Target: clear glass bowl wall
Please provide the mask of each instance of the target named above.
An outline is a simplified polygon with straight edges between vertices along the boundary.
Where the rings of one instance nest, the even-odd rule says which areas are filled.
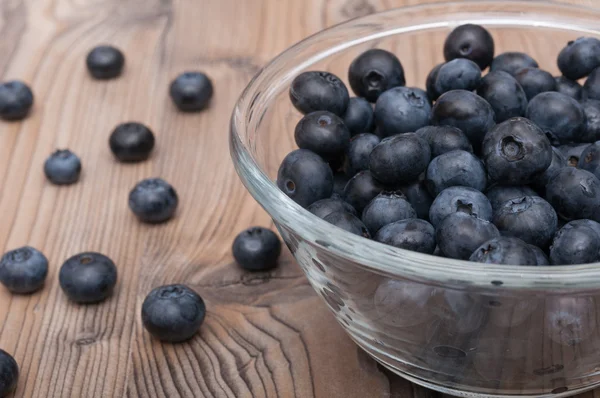
[[[491,1],[429,5],[395,10],[354,20],[315,35],[284,52],[257,75],[240,98],[231,119],[231,150],[236,169],[249,191],[273,218],[284,240],[305,272],[312,285],[353,340],[382,364],[412,381],[440,391],[469,397],[500,396],[568,396],[600,384],[600,264],[565,267],[497,267],[433,257],[389,247],[349,234],[322,221],[298,206],[278,190],[274,182],[279,165],[285,155],[296,148],[293,135],[295,125],[301,117],[289,101],[288,90],[291,80],[304,70],[327,70],[347,81],[347,67],[357,55],[370,48],[383,48],[396,54],[403,64],[408,85],[423,88],[428,71],[443,60],[442,43],[453,27],[467,22],[485,25],[495,38],[496,54],[506,51],[523,51],[534,57],[543,68],[558,76],[555,57],[568,41],[580,36],[598,36],[600,27],[600,11],[534,2]]]

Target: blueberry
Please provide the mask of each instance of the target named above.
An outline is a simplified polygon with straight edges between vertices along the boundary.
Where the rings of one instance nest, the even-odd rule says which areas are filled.
[[[369,169],[369,158],[371,151],[381,142],[380,138],[373,134],[364,133],[353,137],[350,142],[346,158],[345,171],[349,176],[353,176],[360,171]]]
[[[330,214],[335,212],[342,211],[350,213],[356,215],[356,210],[349,204],[343,201],[341,197],[335,194],[331,198],[323,199],[319,200],[308,206],[307,210],[318,217],[323,219]]]
[[[600,180],[593,174],[587,171],[570,167],[566,167],[559,170],[549,181],[546,187],[546,198],[550,204],[554,207],[559,217],[565,220],[582,219],[590,219],[596,221],[600,221]]]
[[[600,141],[597,141],[596,143],[588,145],[586,149],[582,153],[577,166],[581,169],[586,170],[594,174],[598,178],[600,179]]]
[[[500,235],[498,229],[490,222],[462,212],[458,212],[450,214],[442,220],[436,228],[436,241],[444,257],[467,260],[475,250],[483,243]]]
[[[499,209],[506,202],[512,199],[516,199],[525,196],[537,196],[536,192],[528,186],[513,186],[495,185],[486,191],[486,195],[491,205],[494,212]]]
[[[524,53],[520,52],[505,52],[495,57],[490,67],[491,72],[499,71],[503,71],[508,73],[514,76],[520,69],[528,67],[539,67],[538,63],[532,58],[528,55]]]
[[[539,266],[545,266],[550,265],[549,259],[548,257],[542,249],[538,247],[533,245],[529,245],[530,248],[533,252],[536,257],[536,264]]]
[[[540,195],[545,196],[545,189],[547,184],[551,177],[553,177],[556,172],[567,165],[567,160],[560,151],[556,147],[552,147],[552,159],[549,167],[543,172],[533,178],[532,186]],[[525,194],[530,196],[530,194]]]
[[[422,253],[433,254],[436,248],[435,237],[435,230],[432,225],[426,221],[418,219],[407,219],[394,222],[383,227],[378,231],[374,238],[376,241],[399,248]]]
[[[472,24],[464,24],[454,29],[447,37],[444,44],[444,58],[448,61],[458,58],[465,58],[475,62],[479,67],[482,70],[488,67],[494,58],[494,41],[491,35],[486,29],[481,26]]]
[[[205,73],[194,71],[188,71],[177,76],[170,84],[169,93],[173,102],[180,111],[189,112],[201,111],[207,107],[213,95],[213,85],[211,80]]]
[[[557,61],[558,67],[564,76],[572,80],[577,80],[588,75],[596,68],[600,66],[600,39],[589,37],[581,37],[573,41],[569,41],[566,47],[562,49],[558,56]]]
[[[26,246],[5,253],[0,261],[0,281],[11,293],[23,294],[32,293],[40,289],[44,284],[48,271],[48,260],[41,252],[34,248]]]
[[[526,113],[526,117],[539,127],[546,134],[553,144],[565,144],[573,141],[584,125],[585,117],[582,107],[576,100],[564,94],[556,92],[545,92],[536,96],[529,102]]]
[[[476,249],[470,257],[469,261],[491,264],[516,265],[530,265],[534,266],[538,264],[536,253],[532,250],[531,246],[520,239],[513,237],[502,236],[490,240],[484,243]]]
[[[455,150],[462,150],[470,152],[474,152],[472,146],[466,135],[458,128],[450,126],[425,126],[414,133],[426,140],[430,146],[431,152],[431,157],[434,158],[445,153]]]
[[[543,248],[547,248],[557,228],[557,223],[558,219],[556,213],[550,204],[539,196],[524,196],[519,198],[511,199],[504,203],[494,214],[493,222],[497,227],[503,236],[511,236],[516,237],[530,244]]]
[[[573,167],[577,167],[580,159],[581,155],[584,151],[591,144],[587,143],[582,144],[568,144],[562,145],[557,148],[560,152],[565,160],[565,166]]]
[[[405,79],[403,67],[397,57],[393,54],[387,51],[380,49],[372,49],[364,52],[355,59],[354,59],[349,68],[348,75],[348,79],[352,89],[358,96],[366,98],[370,102],[376,102],[379,96],[384,92],[392,88],[405,85]]]
[[[329,223],[345,230],[353,234],[367,238],[371,237],[367,228],[360,219],[353,214],[348,212],[342,211],[338,211],[330,214],[323,219]]]
[[[489,177],[491,181],[512,185],[526,184],[530,182],[536,174],[544,172],[549,166],[552,160],[552,147],[549,140],[538,127],[525,118],[518,117],[510,119],[497,125],[489,131],[484,140],[482,146],[483,160],[486,166]]]
[[[0,349],[0,397],[5,397],[9,395],[16,388],[19,376],[19,368],[17,363],[13,357],[4,350]]]
[[[457,186],[461,186],[470,187],[480,191],[485,190],[487,183],[485,168],[480,160],[472,153],[461,150],[455,150],[443,154],[433,159],[427,168],[425,183],[431,194],[435,196],[448,187]]]
[[[495,114],[495,122],[500,123],[511,118],[525,115],[527,104],[527,95],[519,83],[514,77],[506,72],[501,71],[490,72],[483,78],[480,85],[477,90],[477,94],[487,101],[492,108]]]
[[[408,185],[404,185],[399,188],[412,206],[416,213],[418,218],[426,220],[429,220],[429,213],[431,205],[433,202],[433,198],[430,194],[423,180],[418,180]]]
[[[343,117],[344,124],[345,124],[350,132],[351,136],[354,136],[363,133],[373,132],[374,126],[374,113],[372,105],[366,100],[360,97],[354,97],[349,99],[348,105]]]
[[[69,150],[65,149],[63,150],[57,150],[48,157],[44,165],[44,171],[47,178],[51,183],[58,185],[66,185],[76,183],[80,176],[82,166],[79,157]]]
[[[149,333],[159,340],[174,343],[186,341],[193,337],[198,331],[206,315],[206,307],[204,302],[200,296],[192,289],[182,284],[169,285],[161,286],[152,290],[146,297],[143,303],[141,313],[143,325]]]
[[[148,223],[159,223],[164,222],[172,218],[178,206],[178,196],[174,188],[168,183],[162,179],[158,178],[149,178],[141,181],[130,191],[128,202],[130,208],[140,221]]]
[[[439,194],[434,200],[431,206],[429,216],[431,224],[435,227],[448,215],[457,212],[463,212],[487,221],[491,221],[493,214],[491,204],[485,195],[479,191],[469,187],[455,186],[446,189]]]
[[[558,231],[554,237],[550,251],[550,264],[557,265],[586,264],[600,261],[600,236],[596,231],[598,230],[582,223],[574,224],[571,221]]]
[[[432,125],[451,126],[459,128],[468,137],[474,148],[477,151],[485,135],[494,125],[494,111],[488,102],[474,93],[464,90],[453,90],[441,95],[435,104],[432,111]]]
[[[0,84],[0,118],[7,120],[20,120],[25,118],[29,113],[33,105],[34,97],[30,88],[24,83],[17,80],[13,80]]]
[[[351,176],[349,176],[344,172],[335,172],[333,175],[333,194],[336,194],[342,196],[344,191],[344,189],[349,180]]]
[[[109,140],[109,145],[113,153],[118,160],[125,162],[134,162],[146,160],[149,156],[155,144],[155,139],[151,130],[146,126],[140,123],[133,122],[119,124],[113,131]]]
[[[596,100],[586,100],[581,102],[581,106],[585,115],[585,124],[580,134],[579,133],[578,141],[583,142],[587,142],[591,143],[600,140],[600,101]]]
[[[528,67],[518,70],[514,76],[517,81],[521,86],[526,94],[528,100],[530,100],[537,95],[543,92],[556,91],[556,82],[553,76],[548,72],[535,67]]]
[[[378,99],[375,106],[375,122],[381,135],[386,136],[390,136],[403,133],[413,132],[420,128],[429,124],[430,119],[431,107],[427,95],[424,91],[417,88],[401,87],[396,87],[381,94]]]
[[[583,86],[582,96],[583,100],[588,99],[600,100],[600,67],[598,67],[592,71],[592,72],[587,78]]]
[[[426,80],[426,90],[428,97],[430,101],[434,101],[438,99],[441,94],[437,91],[435,85],[438,73],[441,68],[445,63],[442,63],[435,66],[429,73]]]
[[[285,157],[279,168],[277,179],[277,185],[283,192],[302,207],[306,207],[319,200],[330,197],[333,191],[333,174],[329,166],[323,160],[323,159],[313,152],[305,149],[299,149],[292,152]]]
[[[59,274],[59,280],[61,288],[70,300],[79,303],[96,303],[104,300],[112,294],[117,280],[117,269],[113,261],[103,254],[92,252],[85,252],[76,255],[68,259],[61,267]]]
[[[373,177],[370,171],[361,171],[351,178],[344,189],[343,199],[357,210],[356,211],[360,214],[370,201],[385,189],[384,185],[383,185]]]
[[[298,75],[293,81],[290,88],[289,94],[292,104],[301,112],[305,114],[317,111],[328,111],[342,117],[346,110],[349,102],[349,94],[347,89],[343,82],[336,76],[328,72],[316,71],[309,71]]]
[[[125,62],[124,54],[118,49],[112,46],[102,45],[94,48],[89,52],[86,59],[86,64],[89,72],[95,79],[109,79],[114,78],[120,75],[123,69]]]
[[[379,229],[388,224],[401,220],[418,217],[411,204],[407,200],[403,193],[399,192],[382,192],[371,201],[365,208],[362,214],[362,221],[373,236]]]
[[[556,91],[569,96],[577,100],[581,100],[582,96],[583,87],[576,81],[571,80],[563,76],[555,77],[556,87]]]
[[[275,233],[268,229],[261,227],[253,227],[243,231],[237,235],[233,243],[232,249],[233,255],[237,263],[244,269],[248,271],[264,271],[272,269],[277,265],[277,261],[281,251],[281,242]]]
[[[442,65],[437,74],[435,81],[435,92],[440,94],[453,90],[457,90],[459,89],[472,91],[477,89],[481,82],[481,70],[477,64],[469,59],[457,58]]]
[[[307,114],[300,120],[295,129],[295,140],[299,148],[311,150],[325,159],[329,159],[337,157],[345,153],[348,147],[351,134],[341,118],[330,112],[326,111],[316,111]]]
[[[384,140],[377,145],[371,152],[369,159],[369,169],[375,178],[385,184],[392,185],[396,185],[404,183],[409,183],[417,179],[422,172],[426,169],[431,157],[430,148],[427,142],[413,133],[407,133],[394,136]]]
[[[585,226],[592,229],[600,238],[600,223],[597,222],[589,219],[577,219],[579,220],[570,221],[568,224],[579,227],[580,226]],[[564,227],[567,223],[566,223],[560,228]]]

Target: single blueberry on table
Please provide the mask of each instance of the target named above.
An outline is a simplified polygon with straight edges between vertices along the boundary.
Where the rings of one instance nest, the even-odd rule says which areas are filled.
[[[115,157],[122,162],[136,162],[145,160],[150,156],[155,144],[155,138],[151,130],[146,126],[140,123],[135,122],[121,123],[114,129],[109,139],[109,146]]]
[[[140,221],[148,223],[159,223],[164,222],[172,218],[178,206],[178,196],[174,188],[164,180],[159,178],[150,178],[140,181],[130,192],[128,202],[130,208]]]
[[[206,314],[206,307],[204,301],[193,289],[181,284],[175,284],[157,287],[148,294],[143,303],[141,313],[143,325],[150,334],[156,338],[162,341],[174,343],[182,342],[190,339],[197,333],[205,318]]]
[[[362,221],[373,236],[378,230],[384,226],[393,222],[418,217],[411,204],[407,200],[403,193],[399,192],[382,192],[371,201],[364,209],[362,215]]]
[[[426,221],[418,219],[406,219],[387,224],[378,231],[374,238],[376,241],[399,248],[427,254],[433,254],[436,248],[435,235],[435,230],[433,226]]]
[[[530,245],[520,239],[513,237],[502,236],[490,240],[484,243],[476,249],[470,257],[468,261],[491,264],[535,266],[539,264],[536,254]]]
[[[319,156],[313,152],[305,149],[300,149],[291,152],[283,160],[278,171],[277,182],[278,187],[288,196],[302,207],[306,207],[321,199],[329,198],[333,191],[333,174],[331,169],[327,163]]]
[[[328,111],[342,117],[347,108],[349,100],[349,94],[347,89],[343,82],[336,76],[328,72],[318,71],[309,71],[298,75],[293,81],[290,88],[289,94],[292,104],[301,112],[305,114],[316,111]]]
[[[552,146],[552,159],[549,167],[543,172],[534,177],[531,185],[541,196],[545,197],[546,186],[551,177],[553,177],[556,172],[562,168],[567,166],[567,160],[563,155],[558,148]],[[523,196],[533,196],[530,194],[520,195]]]
[[[374,128],[374,113],[372,105],[365,99],[360,97],[354,97],[349,99],[349,102],[346,110],[343,116],[344,123],[350,132],[351,136],[354,136],[359,134],[372,132]]]
[[[556,87],[556,91],[569,96],[579,101],[582,97],[583,87],[576,81],[571,80],[563,76],[555,77]]]
[[[550,248],[550,264],[557,265],[586,264],[600,261],[600,236],[597,232],[598,228],[594,228],[587,224],[570,222],[561,228],[555,235]]]
[[[343,201],[341,197],[335,194],[331,198],[323,199],[315,202],[306,208],[307,210],[318,217],[323,219],[330,214],[335,212],[342,211],[350,213],[356,215],[356,210],[349,204]]]
[[[500,123],[513,117],[524,116],[528,102],[526,93],[516,79],[508,73],[500,70],[501,71],[490,72],[482,79],[481,83],[477,89],[477,94],[487,101],[494,111],[496,123]]]
[[[441,93],[437,92],[435,85],[438,73],[441,68],[445,63],[442,63],[435,66],[429,73],[426,79],[426,90],[428,98],[432,102],[438,99]]]
[[[252,227],[243,231],[237,235],[233,243],[232,248],[233,255],[237,263],[244,269],[248,271],[265,271],[273,268],[277,265],[277,261],[281,251],[281,242],[275,233],[268,229],[261,227]]]
[[[57,150],[50,155],[45,162],[44,167],[44,172],[48,180],[52,183],[58,185],[67,185],[72,184],[78,181],[81,173],[82,166],[79,157],[69,150],[65,149],[63,150]]]
[[[353,234],[367,238],[372,238],[367,228],[360,219],[353,214],[345,211],[338,211],[330,214],[325,217],[324,220],[329,223],[345,230]]]
[[[535,191],[531,188],[527,186],[521,185],[516,186],[506,185],[495,185],[486,191],[486,195],[491,205],[494,212],[495,212],[507,201],[525,196],[538,196]]]
[[[370,171],[366,170],[358,173],[352,178],[348,182],[344,190],[343,199],[356,209],[357,213],[360,215],[369,202],[380,193],[385,190],[385,186],[375,179]]]
[[[582,153],[577,166],[581,169],[586,170],[594,174],[598,178],[600,179],[600,141],[598,141],[593,144],[590,144]]]
[[[32,293],[40,289],[44,284],[48,271],[48,260],[41,252],[34,248],[27,246],[9,251],[3,255],[0,261],[0,281],[11,293],[24,294]]]
[[[416,213],[418,218],[428,221],[430,208],[433,202],[433,198],[429,192],[423,180],[418,180],[408,185],[400,186],[399,188],[412,206]]]
[[[122,52],[113,46],[103,45],[93,48],[88,54],[86,60],[86,65],[91,76],[97,79],[111,79],[119,76],[123,69],[125,62],[125,58]]]
[[[326,159],[330,159],[338,157],[346,152],[350,142],[350,133],[348,129],[341,118],[330,112],[326,111],[316,111],[307,114],[297,123],[295,130],[295,141],[299,148],[304,149],[308,149]]]
[[[490,67],[490,72],[503,71],[508,73],[514,76],[520,69],[528,67],[539,67],[538,63],[531,57],[527,54],[520,52],[505,52],[495,57]]]
[[[13,357],[4,350],[0,349],[0,397],[6,397],[16,389],[19,376],[19,368],[17,363]]]
[[[536,257],[538,267],[539,266],[545,266],[550,265],[550,262],[548,257],[544,251],[540,248],[536,246],[532,245],[528,245],[533,252]]]
[[[581,102],[581,106],[585,115],[585,124],[583,128],[578,137],[578,141],[591,143],[600,140],[600,100],[590,100],[592,99]]]
[[[33,105],[34,97],[30,88],[24,83],[17,80],[13,80],[0,84],[0,118],[7,120],[20,120],[25,118],[29,113]]]
[[[431,194],[435,196],[447,188],[454,186],[461,186],[470,187],[480,191],[484,191],[487,185],[487,179],[485,169],[483,163],[472,153],[461,150],[454,150],[443,154],[433,159],[427,167],[425,183]]]
[[[351,139],[346,157],[346,162],[344,168],[347,175],[352,176],[361,171],[369,169],[369,158],[372,151],[380,142],[381,140],[378,136],[368,133],[364,133],[355,136]]]
[[[488,67],[494,58],[494,41],[491,35],[486,29],[479,25],[471,24],[464,24],[454,29],[447,37],[445,41],[443,51],[446,62],[458,58],[465,58],[475,62],[479,67],[482,70]]]
[[[397,185],[412,182],[418,178],[426,169],[431,157],[431,152],[428,143],[414,133],[406,133],[397,135],[384,140],[377,145],[371,152],[369,158],[369,168],[373,176],[378,180],[384,184],[391,185]]]
[[[103,254],[92,252],[85,252],[76,255],[68,259],[61,267],[59,274],[59,281],[62,289],[69,299],[77,303],[96,303],[104,300],[112,294],[117,280],[117,269],[113,261]]]
[[[563,75],[572,80],[577,80],[587,76],[596,68],[600,66],[600,39],[589,37],[580,37],[573,41],[569,41],[566,47],[562,49],[557,58],[557,65]]]
[[[469,140],[461,130],[455,127],[449,126],[426,126],[414,132],[415,134],[426,140],[430,146],[432,159],[445,153],[455,150],[463,150],[469,152],[473,152],[472,146]]]
[[[382,93],[392,88],[405,85],[405,79],[403,67],[397,57],[393,54],[387,51],[380,49],[372,49],[364,52],[355,59],[354,59],[349,68],[348,75],[348,79],[351,87],[356,95],[363,97],[370,102],[374,103]]]
[[[208,105],[213,95],[213,85],[211,80],[204,72],[188,71],[179,75],[171,82],[169,92],[171,98],[173,102],[180,111],[187,112],[196,112],[205,109]]]
[[[583,144],[570,144],[560,145],[557,149],[562,155],[565,160],[565,166],[572,167],[578,167],[579,161],[583,152],[587,149],[590,144],[588,142]]]
[[[449,215],[442,220],[436,228],[436,241],[444,257],[467,260],[475,250],[483,243],[489,240],[500,236],[498,229],[490,222],[462,212],[456,212]]]
[[[395,87],[381,94],[378,99],[375,106],[375,122],[380,134],[385,137],[404,133],[413,132],[429,124],[431,111],[431,106],[427,95],[424,91],[417,88],[403,87]]]
[[[498,124],[487,133],[482,144],[482,157],[491,181],[512,185],[518,185],[530,183],[536,175],[545,171],[552,162],[552,145],[541,129],[526,118],[517,117]]]
[[[459,89],[472,91],[477,89],[481,82],[481,70],[477,64],[469,59],[457,58],[442,65],[438,72],[434,83],[435,91],[440,95],[446,92]]]
[[[523,68],[516,72],[514,76],[517,81],[521,86],[526,94],[528,100],[530,100],[537,95],[543,92],[556,91],[556,82],[553,76],[548,72],[535,67],[526,67],[528,68]]]
[[[578,134],[583,127],[585,122],[585,116],[581,105],[574,99],[564,94],[556,92],[545,92],[536,96],[529,102],[526,113],[526,117],[539,127],[548,137],[553,145],[570,143],[576,139]]]
[[[446,189],[439,194],[434,200],[430,208],[429,218],[432,225],[436,228],[442,220],[450,214],[457,212],[463,212],[487,221],[491,221],[493,214],[491,204],[485,195],[479,191],[472,188],[459,186],[455,186]]]
[[[560,218],[568,221],[576,219],[590,219],[596,221],[600,221],[600,180],[593,174],[587,171],[570,167],[566,167],[559,170],[549,181],[546,187],[546,199],[554,208]]]

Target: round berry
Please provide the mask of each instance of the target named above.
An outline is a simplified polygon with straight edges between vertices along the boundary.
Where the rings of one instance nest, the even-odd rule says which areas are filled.
[[[444,58],[448,61],[458,58],[465,58],[475,62],[481,70],[487,68],[491,63],[494,57],[494,41],[491,35],[486,29],[481,26],[472,24],[466,24],[456,27],[447,37],[444,44]]]
[[[347,89],[343,82],[336,76],[328,72],[314,71],[309,71],[298,75],[293,81],[290,88],[289,94],[292,104],[301,112],[305,114],[316,111],[328,111],[339,116],[343,116],[347,108],[349,101],[349,94]]]
[[[586,170],[594,174],[598,178],[600,179],[600,141],[597,141],[596,143],[588,145],[582,153],[579,159],[577,167],[581,169]]]
[[[413,133],[406,133],[387,138],[380,142],[371,152],[369,158],[369,168],[374,177],[382,183],[390,185],[396,185],[404,183],[409,183],[417,179],[421,173],[425,171],[430,160],[431,156],[430,148],[427,142]]]
[[[545,197],[546,186],[549,181],[554,175],[560,169],[567,166],[567,160],[560,151],[556,148],[552,146],[552,159],[549,167],[544,171],[533,178],[532,185],[535,190],[541,195]],[[515,197],[522,196],[533,196],[529,193],[525,193],[522,195],[518,195]]]
[[[439,194],[434,200],[430,208],[429,218],[433,226],[437,227],[442,220],[450,214],[457,212],[463,212],[487,221],[491,221],[493,214],[491,204],[485,195],[479,191],[472,188],[460,186],[455,186],[446,189]]]
[[[384,92],[392,88],[405,85],[405,79],[403,67],[397,57],[393,54],[387,51],[380,49],[372,49],[366,51],[354,59],[349,68],[348,75],[348,79],[351,87],[355,94],[366,99],[370,102],[376,102],[379,96]]]
[[[34,97],[30,88],[24,83],[17,80],[10,81],[0,84],[0,118],[7,120],[20,120],[25,118],[29,113],[33,105]]]
[[[536,96],[529,102],[526,113],[526,117],[539,127],[546,134],[553,144],[565,144],[573,141],[584,125],[585,117],[582,107],[576,100],[566,95],[556,92],[544,92]]]
[[[76,255],[68,259],[61,267],[59,274],[59,280],[61,288],[70,300],[79,303],[96,303],[104,300],[112,294],[117,280],[117,269],[113,261],[103,254],[92,252],[85,252]]]
[[[0,261],[0,281],[7,289],[13,293],[22,294],[32,293],[40,289],[44,284],[48,271],[48,260],[41,252],[34,248],[26,246],[5,253]]]
[[[529,245],[530,248],[533,252],[536,257],[537,262],[536,262],[538,266],[545,266],[550,265],[550,262],[548,257],[542,249],[538,247],[533,245]]]
[[[385,137],[404,133],[413,132],[429,124],[430,119],[431,107],[427,95],[424,91],[417,88],[403,87],[396,87],[381,94],[378,99],[375,106],[375,122],[380,134]]]
[[[432,159],[445,153],[455,150],[463,150],[469,152],[473,152],[472,145],[464,133],[459,128],[448,126],[426,126],[416,131],[415,134],[426,140],[430,146]]]
[[[349,100],[347,108],[343,116],[344,123],[350,132],[351,136],[354,136],[359,134],[372,132],[374,129],[374,113],[372,105],[365,99],[360,97],[354,97]]]
[[[344,211],[338,211],[330,214],[325,217],[324,220],[329,223],[345,230],[353,234],[367,238],[371,237],[368,230],[361,220],[352,213]]]
[[[331,159],[343,155],[346,151],[350,142],[350,133],[348,129],[341,118],[330,112],[326,111],[317,111],[306,114],[295,127],[295,140],[299,148],[311,150],[325,159]]]
[[[520,198],[526,196],[538,196],[534,190],[527,186],[495,185],[486,191],[486,196],[490,202],[494,213],[506,202],[512,199]]]
[[[594,69],[587,78],[583,86],[582,99],[589,99],[600,100],[600,67]]]
[[[114,78],[120,75],[123,69],[125,62],[125,58],[122,52],[113,46],[104,45],[102,46],[97,46],[89,52],[86,59],[86,64],[89,72],[95,79],[109,79]]]
[[[128,202],[130,208],[140,221],[148,223],[160,223],[171,219],[175,213],[178,205],[178,196],[174,188],[168,183],[162,179],[158,178],[150,178],[140,181],[130,192]]]
[[[170,96],[173,102],[180,111],[189,112],[196,112],[205,109],[208,105],[213,95],[213,85],[211,79],[205,73],[199,72],[192,71],[185,72],[176,77],[171,83],[169,91]]]
[[[514,76],[523,89],[526,95],[528,100],[530,100],[537,95],[543,92],[554,91],[556,90],[556,82],[553,76],[548,72],[535,67],[526,67],[528,68],[523,68],[516,72]]]
[[[582,144],[570,144],[560,145],[557,149],[562,155],[565,160],[564,166],[573,167],[577,167],[582,154],[588,147],[591,144],[587,143]]]
[[[476,249],[470,257],[469,261],[491,264],[514,265],[529,265],[534,266],[538,265],[538,260],[536,254],[530,245],[520,239],[513,237],[502,236],[490,240],[484,243]]]
[[[399,248],[422,253],[433,254],[436,246],[435,237],[435,230],[433,226],[426,221],[418,219],[407,219],[394,222],[383,226],[377,233],[374,238],[376,241]]]
[[[393,222],[405,219],[416,218],[417,214],[402,192],[382,192],[371,201],[364,209],[362,215],[362,221],[373,236],[378,230],[384,226]]]
[[[566,77],[572,80],[577,80],[587,76],[596,68],[600,66],[600,40],[592,37],[581,37],[573,41],[569,41],[566,47],[562,49],[558,56],[557,63],[562,74]]]
[[[441,94],[436,89],[436,82],[439,71],[444,64],[442,63],[435,66],[429,73],[426,79],[426,90],[428,98],[432,102],[438,99]]]
[[[582,97],[583,87],[576,81],[571,80],[563,76],[555,77],[556,87],[556,91],[569,96],[579,101]]]
[[[261,227],[252,227],[238,234],[233,243],[232,249],[234,257],[239,265],[244,269],[250,271],[264,271],[274,268],[277,264],[277,260],[281,252],[281,242],[275,233],[268,229]]]
[[[477,90],[477,94],[486,100],[494,110],[496,123],[500,123],[513,117],[524,116],[526,111],[527,103],[527,95],[521,86],[513,76],[503,71],[497,71],[493,72],[489,72],[482,80],[480,85]]]
[[[439,224],[436,229],[436,241],[444,257],[467,260],[475,250],[483,243],[501,235],[495,225],[490,222],[462,212],[457,212],[448,215]]]
[[[63,150],[57,150],[49,156],[44,165],[44,171],[47,178],[51,183],[58,185],[65,185],[72,184],[78,181],[81,173],[82,166],[79,157],[69,150],[65,149]]]
[[[482,162],[472,153],[461,150],[454,150],[443,154],[433,159],[427,168],[426,174],[425,183],[431,194],[435,196],[447,188],[454,186],[461,186],[470,187],[480,191],[486,190],[487,180],[485,169]]]
[[[344,187],[343,199],[353,207],[360,214],[370,201],[380,193],[385,190],[385,186],[375,179],[370,171],[366,170],[358,173],[349,180],[345,188]]]
[[[0,397],[5,397],[15,390],[17,386],[19,375],[19,368],[17,363],[13,357],[4,350],[0,349]]]
[[[351,140],[347,153],[345,166],[344,167],[346,172],[350,177],[361,171],[369,169],[369,156],[372,151],[381,141],[379,137],[373,134],[365,133],[354,136]]]
[[[538,63],[532,58],[527,54],[520,52],[508,52],[497,55],[494,59],[490,67],[490,72],[503,71],[508,73],[514,76],[520,69],[528,67],[539,67]]]
[[[323,199],[313,203],[306,209],[310,212],[320,218],[323,219],[330,214],[335,212],[342,211],[350,213],[356,215],[356,210],[349,204],[343,201],[341,197],[334,193],[331,198]]]
[[[554,265],[565,265],[594,263],[600,261],[600,236],[597,232],[598,229],[582,223],[570,222],[561,228],[554,237],[550,250],[550,262]]]
[[[146,160],[149,156],[155,144],[155,139],[151,130],[146,126],[140,123],[134,122],[129,122],[118,125],[113,131],[109,139],[109,145],[115,157],[122,162],[134,162]]]
[[[305,149],[300,149],[292,152],[287,155],[282,162],[279,169],[277,179],[277,185],[284,193],[301,206],[306,208],[316,201],[331,197],[333,190],[333,175],[330,167],[322,158],[313,152]]]
[[[459,89],[472,91],[477,89],[481,82],[481,70],[476,63],[467,59],[459,58],[443,64],[437,73],[434,85],[436,93],[440,94],[453,90],[457,90]]]
[[[596,221],[600,221],[600,180],[590,172],[572,167],[566,167],[559,170],[549,181],[546,187],[546,198],[550,204],[554,207],[559,217],[568,221],[576,219],[590,219]]]
[[[430,194],[423,180],[419,180],[410,184],[402,186],[399,188],[409,202],[412,206],[416,213],[418,218],[428,221],[430,208],[433,202],[433,198]]]
[[[600,100],[595,100],[590,99],[581,102],[581,106],[585,115],[585,123],[584,127],[580,133],[577,141],[583,142],[587,142],[592,143],[600,140]]]

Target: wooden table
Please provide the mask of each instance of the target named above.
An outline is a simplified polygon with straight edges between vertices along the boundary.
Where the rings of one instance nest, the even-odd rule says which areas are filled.
[[[243,273],[233,262],[229,247],[235,234],[251,225],[272,226],[270,219],[244,189],[232,167],[228,146],[228,119],[237,97],[258,68],[284,49],[308,35],[346,19],[389,8],[422,2],[418,0],[165,0],[129,1],[5,0],[1,2],[0,67],[3,79],[18,78],[30,83],[37,99],[32,115],[23,122],[0,123],[0,212],[2,219],[0,242],[5,250],[28,244],[43,250],[51,262],[46,288],[31,296],[13,296],[0,288],[0,347],[15,355],[22,371],[16,396],[41,397],[173,397],[178,396],[235,397],[440,397],[384,371],[350,341],[312,289],[287,250],[282,255],[281,266],[268,277]],[[199,335],[188,343],[175,345],[157,343],[143,330],[139,313],[143,299],[154,286],[182,281],[196,288],[206,300],[209,313]],[[115,296],[100,305],[80,306],[67,301],[57,282],[58,268],[67,257],[86,250],[101,251],[115,260],[119,269],[119,281]],[[180,194],[180,210],[176,219],[162,226],[138,224],[127,207],[127,193],[138,180],[159,175],[174,184]],[[131,120],[145,122],[157,135],[157,147],[150,161],[134,165],[117,164],[108,149],[107,139],[115,124]],[[168,84],[180,71],[201,68],[213,78],[216,91],[210,110],[197,114],[180,114],[174,109],[167,95]],[[83,65],[86,53],[98,43],[112,43],[123,49],[128,60],[123,77],[106,83],[91,80]],[[69,147],[81,156],[84,166],[82,181],[72,187],[55,187],[46,182],[42,170],[43,161],[55,148]],[[572,0],[591,5],[594,0]]]

